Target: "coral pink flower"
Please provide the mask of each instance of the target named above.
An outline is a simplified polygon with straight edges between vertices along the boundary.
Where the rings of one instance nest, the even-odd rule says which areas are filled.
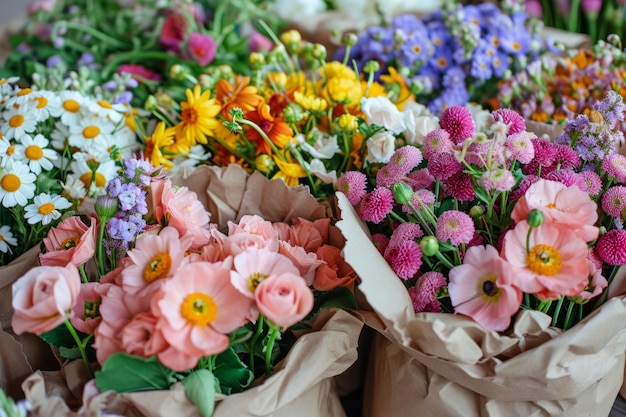
[[[146,358],[159,354],[169,348],[169,345],[160,331],[156,327],[158,319],[152,312],[143,312],[134,316],[123,328],[121,332],[121,343],[124,352]]]
[[[137,239],[135,247],[127,253],[132,262],[121,272],[123,289],[130,294],[135,294],[148,287],[152,287],[154,292],[158,286],[160,286],[165,278],[172,277],[183,262],[186,251],[190,248],[193,237],[189,234],[181,237],[176,229],[168,226],[162,229],[158,235],[142,235]],[[143,294],[148,296],[149,292]]]
[[[600,237],[596,245],[597,254],[603,261],[610,265],[615,266],[626,264],[626,230],[615,229],[609,231],[601,236]]]
[[[192,248],[198,248],[208,243],[210,239],[209,224],[210,216],[200,201],[199,201],[195,192],[191,191],[186,187],[181,187],[177,189],[173,188],[169,179],[164,184],[161,196],[161,201],[163,208],[163,215],[169,217],[168,226],[174,227],[178,231],[181,236],[191,232],[193,239]]]
[[[99,310],[102,294],[105,294],[113,284],[109,283],[90,282],[81,284],[77,301],[72,309],[73,315],[70,321],[74,328],[86,334],[92,334],[99,324],[101,320]]]
[[[328,218],[320,219],[313,221],[300,218],[293,219],[293,225],[291,229],[290,237],[287,241],[292,245],[302,246],[307,252],[315,252],[322,244],[327,243],[328,239],[330,224],[330,219]]]
[[[301,320],[312,310],[314,301],[313,293],[302,278],[298,275],[288,273],[284,273],[262,281],[255,292],[255,298],[257,307],[260,313],[272,322],[284,329],[291,326]]]
[[[187,48],[192,57],[202,66],[209,64],[214,59],[217,49],[217,45],[213,38],[209,35],[201,34],[197,32],[192,32],[187,41]]]
[[[558,227],[551,223],[546,222],[533,230],[528,241],[529,252],[527,252],[527,239],[529,228],[528,224],[525,220],[520,222],[505,235],[502,252],[504,257],[516,270],[515,280],[514,284],[524,292],[536,294],[540,299],[555,299],[561,296],[574,296],[580,293],[588,283],[588,274],[589,270],[587,262],[588,247],[585,241],[579,237],[578,233]]]
[[[439,121],[441,128],[448,132],[453,143],[458,144],[462,143],[466,139],[472,138],[475,132],[475,125],[471,113],[467,108],[460,106],[450,106],[443,111]]]
[[[463,264],[450,269],[448,289],[451,301],[456,313],[462,314],[470,317],[487,330],[503,331],[509,326],[511,318],[520,308],[523,293],[512,284],[515,277],[515,270],[504,260],[499,256],[497,250],[491,246],[474,246],[469,248],[464,258]]]
[[[255,290],[261,282],[273,275],[278,275],[284,273],[289,273],[298,274],[299,272],[290,259],[281,254],[264,249],[250,248],[234,256],[233,261],[233,270],[230,271],[230,283],[245,296],[253,300]]]
[[[15,282],[12,287],[12,305],[14,312],[12,319],[12,327],[16,334],[27,332],[39,335],[54,328],[63,323],[66,318],[72,316],[72,308],[76,303],[80,289],[81,282],[78,269],[70,263],[65,266],[42,266],[33,268]]]
[[[47,253],[42,253],[39,257],[41,265],[54,266],[64,266],[71,263],[78,267],[88,261],[94,255],[97,230],[96,217],[90,217],[90,226],[85,225],[78,216],[73,216],[67,218],[49,231],[47,237],[42,239]]]
[[[315,252],[308,252],[300,246],[292,245],[287,242],[281,241],[279,248],[279,253],[287,257],[297,269],[299,274],[305,281],[308,286],[312,284],[315,276],[316,270],[323,262],[317,258]]]
[[[228,334],[246,323],[246,318],[253,302],[242,294],[230,284],[230,271],[218,265],[205,262],[196,262],[182,266],[174,277],[166,281],[154,297],[153,311],[159,319],[157,326],[172,347],[190,357],[195,357],[197,361],[201,357],[221,353],[229,346]]]
[[[121,74],[127,73],[131,75],[135,75],[147,80],[156,81],[161,81],[161,75],[148,69],[141,65],[135,64],[121,64],[118,69],[118,73]],[[142,81],[139,79],[135,79],[139,82]]]
[[[341,251],[337,247],[329,245],[324,245],[316,250],[317,258],[325,262],[316,269],[315,278],[313,282],[313,287],[319,291],[329,291],[341,286],[347,287],[351,287],[357,277],[355,272],[351,266],[347,263],[341,254]]]
[[[415,312],[442,312],[441,304],[437,299],[437,291],[442,287],[447,285],[444,275],[439,272],[432,271],[425,273],[418,278],[414,286],[408,289],[413,305]]]
[[[228,221],[228,235],[229,237],[239,233],[247,233],[259,236],[266,240],[276,239],[273,227],[271,222],[264,219],[260,216],[256,215],[244,215],[239,221],[238,223]]]
[[[601,268],[597,268],[592,261],[588,260],[589,270],[589,281],[587,285],[580,294],[577,295],[573,298],[577,301],[585,301],[590,300],[597,296],[601,294],[604,289],[608,286],[608,282],[602,274]]]
[[[352,205],[356,206],[366,194],[366,186],[367,180],[366,175],[358,171],[348,171],[339,178],[337,182],[337,191],[344,193]]]
[[[450,240],[451,244],[456,246],[469,243],[473,239],[475,228],[474,223],[471,217],[466,213],[454,210],[448,210],[441,214],[437,222],[436,235],[438,240],[445,242]]]
[[[530,186],[523,197],[519,199],[511,214],[512,219],[518,222],[525,220],[531,210],[538,209],[543,212],[546,223],[552,223],[563,229],[574,232],[586,242],[590,242],[598,237],[599,229],[594,225],[598,218],[597,211],[597,204],[589,198],[589,195],[575,186],[567,187],[561,183],[542,179]]]

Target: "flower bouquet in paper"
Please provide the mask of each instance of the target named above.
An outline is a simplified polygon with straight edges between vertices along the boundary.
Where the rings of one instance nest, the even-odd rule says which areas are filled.
[[[469,110],[452,105],[440,115],[440,128],[427,133],[421,146],[400,146],[388,160],[367,172],[347,172],[338,182],[342,221],[338,224],[348,241],[343,253],[362,279],[359,287],[381,319],[370,324],[381,332],[374,341],[365,393],[366,415],[405,414],[412,410],[423,416],[452,416],[607,415],[622,383],[626,334],[624,322],[626,286],[621,268],[626,262],[624,216],[626,158],[616,152],[624,138],[616,124],[624,120],[625,106],[620,95],[613,92],[594,104],[591,112],[566,123],[564,133],[553,142],[528,133],[522,116],[509,109],[499,109],[489,114],[484,131],[477,131]]]
[[[32,332],[56,347],[60,360],[78,360],[64,365],[61,371],[67,376],[65,391],[75,391],[59,406],[60,397],[46,397],[40,387],[51,384],[38,372],[24,382],[23,388],[35,415],[50,415],[58,405],[67,416],[92,412],[122,413],[130,407],[136,415],[169,415],[174,412],[184,415],[253,415],[260,410],[280,414],[282,406],[311,408],[310,402],[322,401],[328,404],[327,415],[344,415],[330,377],[340,374],[356,359],[356,343],[360,330],[359,321],[342,311],[319,312],[328,307],[356,308],[352,289],[356,275],[339,254],[342,242],[324,211],[310,195],[292,192],[281,182],[258,184],[257,176],[249,177],[238,165],[223,171],[223,175],[243,179],[243,184],[231,183],[236,191],[223,196],[231,203],[238,200],[242,208],[263,188],[287,197],[302,204],[280,219],[268,220],[243,209],[220,230],[198,198],[179,177],[175,186],[146,160],[125,158],[120,174],[112,179],[95,204],[96,215],[68,217],[50,231],[44,241],[46,250],[39,255],[40,266],[34,267],[13,284],[13,330],[17,333]],[[157,395],[175,402],[165,407],[162,401],[147,405],[155,395],[128,394],[148,390],[162,390]],[[307,375],[295,381],[298,367],[308,362]],[[216,201],[219,195],[214,184],[206,188]],[[292,385],[280,398],[276,392],[287,384]],[[311,372],[312,361],[317,362],[317,372]]]

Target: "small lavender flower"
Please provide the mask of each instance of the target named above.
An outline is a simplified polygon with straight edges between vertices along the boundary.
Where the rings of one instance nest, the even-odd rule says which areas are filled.
[[[125,91],[121,93],[116,97],[115,97],[112,103],[115,104],[128,104],[132,101],[133,97],[133,93],[129,91]]]

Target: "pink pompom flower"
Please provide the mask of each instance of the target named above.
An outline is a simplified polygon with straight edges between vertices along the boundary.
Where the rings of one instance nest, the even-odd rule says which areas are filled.
[[[445,242],[449,240],[454,245],[467,244],[473,239],[475,228],[474,223],[471,217],[466,213],[455,210],[449,210],[442,213],[437,221],[436,236],[438,240]]]
[[[472,138],[475,132],[475,125],[471,113],[467,108],[460,106],[450,106],[443,111],[440,118],[440,126],[449,133],[450,137],[454,144],[459,144],[467,139]]]
[[[393,192],[389,189],[384,187],[378,187],[371,192],[365,195],[358,206],[358,214],[361,220],[371,222],[376,224],[381,222],[389,214],[393,208],[394,200]]]
[[[367,177],[364,173],[357,171],[348,171],[337,180],[337,191],[341,192],[346,195],[347,198],[353,206],[356,206],[366,194]]]
[[[516,112],[510,109],[505,108],[501,108],[492,112],[492,116],[495,122],[499,122],[503,123],[508,126],[508,135],[512,135],[524,132],[526,129],[526,125],[524,120],[522,116]]]
[[[420,276],[417,280],[414,287],[410,287],[408,290],[415,312],[442,312],[441,304],[437,299],[437,291],[441,288],[447,285],[444,275],[439,272],[429,271]]]
[[[596,245],[597,254],[607,264],[614,266],[622,265],[626,264],[626,230],[620,229],[615,229],[609,231],[601,236],[600,237]]]

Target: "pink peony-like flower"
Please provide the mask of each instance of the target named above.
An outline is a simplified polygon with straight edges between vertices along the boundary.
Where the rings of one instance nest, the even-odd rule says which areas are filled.
[[[454,144],[459,144],[467,139],[472,138],[475,132],[475,125],[471,113],[467,108],[460,106],[450,106],[443,111],[440,118],[440,126],[449,133],[450,137]]]
[[[347,171],[337,180],[337,191],[342,192],[353,206],[356,206],[366,194],[367,177],[364,173],[357,171]]]
[[[437,299],[437,291],[442,287],[447,285],[444,275],[439,272],[429,271],[420,276],[417,280],[414,286],[409,288],[408,290],[415,312],[442,312],[441,304]]]
[[[152,311],[159,319],[157,326],[169,344],[175,349],[190,357],[195,357],[197,361],[201,357],[220,353],[228,347],[229,341],[227,334],[245,324],[253,301],[243,295],[230,284],[230,271],[218,265],[205,262],[196,262],[182,266],[173,278],[167,280],[157,293],[152,304]],[[173,369],[180,372],[185,369]]]
[[[79,216],[71,216],[64,220],[55,227],[51,228],[43,242],[46,252],[39,255],[41,265],[52,266],[64,266],[71,263],[78,267],[92,258],[95,252],[95,246],[97,231],[96,217],[90,217],[90,222],[89,226],[82,222]]]
[[[622,186],[615,186],[608,189],[603,195],[601,200],[601,204],[602,210],[611,216],[620,219],[622,218],[622,214],[626,206],[626,187]]]
[[[324,262],[316,269],[315,277],[312,286],[319,291],[330,291],[341,286],[346,287],[351,287],[357,277],[356,273],[353,269],[345,260],[341,253],[340,249],[331,245],[324,245],[317,249],[316,254],[319,259]]]
[[[450,134],[444,129],[436,129],[427,134],[424,139],[423,150],[424,155],[428,160],[434,153],[447,153],[453,151],[453,143],[450,138]]]
[[[428,172],[433,178],[439,181],[444,181],[462,170],[462,166],[453,153],[449,152],[447,153],[437,153],[432,155],[428,161]]]
[[[422,264],[422,253],[420,245],[413,240],[405,240],[392,245],[391,244],[385,249],[384,257],[398,277],[405,280],[412,279],[419,270]]]
[[[390,189],[382,187],[378,187],[371,192],[365,195],[358,206],[358,216],[364,221],[369,221],[377,224],[381,222],[391,211],[393,209],[394,199],[393,193]]]
[[[619,182],[623,184],[626,183],[626,157],[620,154],[610,154],[605,157],[602,161],[602,169],[610,176],[614,178]]]
[[[146,358],[160,354],[169,348],[169,345],[162,334],[157,328],[158,318],[151,312],[143,312],[136,315],[125,325],[121,331],[121,344],[124,352],[130,354]]]
[[[320,219],[313,221],[300,218],[296,218],[291,222],[293,223],[288,241],[289,244],[299,246],[308,252],[315,252],[322,244],[327,243],[330,224],[330,219],[328,218]]]
[[[451,301],[456,313],[469,316],[484,328],[490,330],[502,331],[508,328],[511,318],[520,308],[522,297],[522,292],[514,286],[515,270],[504,260],[499,256],[497,250],[491,246],[474,246],[469,248],[464,258],[463,264],[450,269],[448,289]]]
[[[123,64],[119,66],[117,73],[121,75],[125,73],[138,76],[144,79],[155,81],[161,81],[161,75],[148,69],[141,65],[135,64]],[[139,83],[143,80],[135,78]]]
[[[286,273],[298,274],[299,272],[290,259],[281,254],[264,249],[250,248],[236,255],[233,259],[233,270],[230,271],[230,280],[232,285],[246,297],[253,299],[255,290],[261,282],[271,276]]]
[[[503,123],[508,126],[508,135],[512,135],[524,132],[526,129],[526,124],[522,116],[513,110],[505,108],[501,108],[496,110],[491,113],[494,121]]]
[[[72,318],[72,308],[76,303],[80,290],[81,282],[78,270],[71,262],[65,266],[42,266],[33,268],[12,284],[12,306],[14,310],[11,323],[14,331],[17,335],[27,332],[39,335],[56,327],[64,322],[66,318]]]
[[[466,213],[454,210],[449,210],[442,213],[437,221],[436,235],[437,239],[443,242],[450,240],[451,243],[456,246],[469,243],[473,239],[475,228],[474,223],[471,217]]]
[[[512,219],[518,222],[525,220],[531,210],[538,209],[543,212],[546,223],[552,223],[563,229],[574,232],[587,242],[591,241],[597,238],[599,230],[595,225],[598,218],[596,203],[590,199],[588,194],[574,186],[568,187],[558,182],[541,179],[529,187],[524,196],[519,199],[511,214]]]
[[[507,136],[505,143],[505,147],[507,150],[509,155],[509,159],[515,159],[524,164],[528,164],[533,160],[535,152],[531,139],[537,137],[527,132],[523,132]]]
[[[443,187],[445,192],[454,198],[460,201],[472,201],[476,195],[473,187],[471,175],[465,172],[459,171],[443,182]]]
[[[312,310],[314,301],[313,293],[302,278],[298,275],[289,273],[283,273],[262,281],[255,292],[256,305],[260,313],[272,322],[284,329],[289,327],[301,320]]]
[[[214,59],[217,49],[217,45],[213,38],[209,35],[202,34],[197,32],[194,32],[189,35],[187,42],[187,49],[193,58],[202,66],[209,64]]]
[[[527,252],[527,239],[529,228],[528,222],[522,220],[504,236],[503,251],[504,258],[517,270],[514,284],[524,292],[535,294],[541,299],[555,299],[561,296],[574,296],[580,293],[588,283],[588,271],[587,258],[588,248],[585,240],[580,238],[577,232],[561,228],[550,222],[545,222],[533,230],[528,241],[529,252]]]
[[[99,311],[99,307],[102,297],[113,284],[109,283],[91,282],[81,284],[77,300],[72,309],[72,316],[70,320],[71,324],[78,330],[86,334],[92,334],[95,330],[101,321],[101,317]]]
[[[292,245],[287,242],[282,241],[280,243],[278,252],[289,259],[297,269],[299,274],[305,281],[308,285],[312,285],[315,276],[316,270],[323,262],[317,258],[315,252],[307,252],[302,246]]]
[[[597,254],[607,264],[614,266],[622,265],[626,264],[626,230],[620,229],[613,229],[600,236],[596,245]]]
[[[186,187],[181,187],[176,189],[171,185],[171,181],[168,178],[163,184],[161,196],[161,200],[163,216],[169,216],[168,226],[175,228],[181,236],[190,233],[193,237],[192,248],[198,248],[208,243],[210,239],[209,224],[210,216],[200,201],[199,201],[195,192],[191,191]]]

